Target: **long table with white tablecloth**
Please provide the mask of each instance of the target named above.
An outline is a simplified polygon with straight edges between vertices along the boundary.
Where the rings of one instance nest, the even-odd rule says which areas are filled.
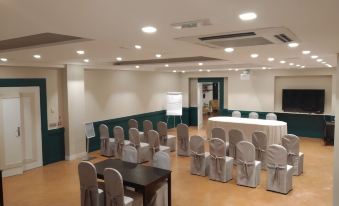
[[[266,133],[268,137],[268,145],[275,144],[280,144],[283,136],[287,134],[287,123],[282,121],[271,120],[255,119],[246,118],[232,117],[219,116],[217,117],[212,117],[208,119],[208,128],[207,126],[208,139],[212,138],[211,137],[211,129],[218,127],[223,128],[228,136],[228,131],[231,129],[238,129],[242,131],[244,135],[245,140],[251,141],[252,133],[256,131],[262,131]]]

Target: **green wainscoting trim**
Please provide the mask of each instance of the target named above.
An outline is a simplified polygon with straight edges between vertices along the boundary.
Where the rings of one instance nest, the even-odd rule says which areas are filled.
[[[56,129],[48,130],[48,138],[45,140],[44,145],[46,152],[44,159],[44,164],[48,164],[60,161],[65,160],[65,141],[64,137],[65,129],[63,128],[60,128]]]
[[[197,126],[198,124],[198,118],[197,120],[198,114],[198,108],[196,107],[189,107],[189,126]]]
[[[310,114],[294,113],[290,113],[274,112],[277,116],[278,120],[282,121],[287,122],[288,128],[288,133],[294,134],[298,136],[316,138],[323,138],[325,130],[325,121],[331,121],[335,120],[333,115]],[[224,116],[231,116],[234,110],[226,110],[226,109],[220,113]],[[268,112],[257,112],[260,119],[265,119]],[[251,111],[244,111],[240,110],[242,117],[246,118]]]
[[[220,108],[219,111],[224,109],[224,78],[216,78],[213,77],[209,78],[198,78],[198,82],[206,82],[219,83],[220,91],[219,89],[220,94],[219,107]]]
[[[108,126],[109,130],[110,136],[113,137],[113,128],[116,126],[120,126],[124,128],[125,138],[126,139],[128,139],[128,120],[131,119],[135,119],[138,121],[139,125],[139,130],[143,131],[143,127],[142,123],[144,120],[148,120],[152,121],[155,130],[157,122],[162,121],[167,121],[166,110],[160,110],[162,111],[158,111],[140,114],[134,115],[118,118],[93,122],[96,136],[95,137],[90,139],[90,151],[94,151],[100,149],[99,124],[105,124]],[[183,111],[182,122],[189,125],[190,115],[190,109],[188,108],[183,108]],[[168,128],[173,128],[174,126],[174,117],[168,117]],[[180,123],[180,117],[175,117],[176,119],[175,118],[176,125]]]
[[[18,78],[16,79],[0,79],[0,87],[39,87],[40,93],[40,105],[41,123],[42,145],[43,161],[43,165],[44,165],[51,163],[45,160],[49,159],[48,154],[48,148],[46,145],[46,141],[48,141],[48,130],[47,107],[46,86],[46,79],[40,78]]]

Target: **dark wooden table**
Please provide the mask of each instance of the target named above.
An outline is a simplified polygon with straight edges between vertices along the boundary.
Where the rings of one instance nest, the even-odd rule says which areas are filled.
[[[2,176],[2,172],[0,169],[0,206],[4,206],[3,195],[3,189]]]
[[[153,195],[159,187],[159,184],[164,181],[168,181],[168,206],[171,206],[171,171],[152,167],[139,164],[124,162],[120,160],[116,159],[108,159],[94,164],[96,168],[97,172],[98,179],[104,179],[103,172],[105,168],[113,168],[117,170],[121,173],[123,180],[124,186],[128,186],[136,189],[137,192],[141,192],[143,195],[143,205],[147,206],[151,199]]]

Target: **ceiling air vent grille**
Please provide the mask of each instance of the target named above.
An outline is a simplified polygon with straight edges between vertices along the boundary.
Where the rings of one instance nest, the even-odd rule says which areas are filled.
[[[278,34],[273,36],[278,39],[284,43],[290,42],[293,40],[290,38],[285,34]]]
[[[212,40],[223,39],[235,38],[240,37],[245,37],[254,36],[257,34],[254,32],[245,32],[243,33],[236,33],[220,35],[212,36],[202,37],[198,38],[202,41]]]

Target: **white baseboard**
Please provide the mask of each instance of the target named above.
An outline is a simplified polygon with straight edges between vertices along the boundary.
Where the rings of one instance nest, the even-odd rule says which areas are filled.
[[[81,153],[74,154],[72,155],[67,155],[66,154],[65,159],[69,161],[72,160],[83,158],[87,156],[87,152],[83,152]]]

